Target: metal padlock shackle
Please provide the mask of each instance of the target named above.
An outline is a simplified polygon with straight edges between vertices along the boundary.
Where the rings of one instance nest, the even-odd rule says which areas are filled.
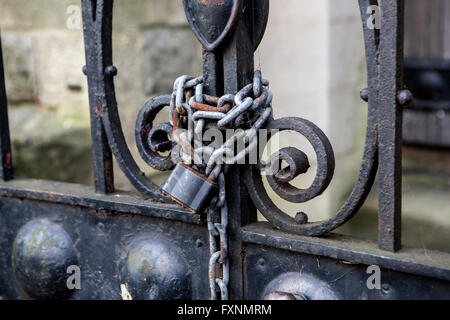
[[[190,210],[194,213],[199,213],[205,209],[209,204],[211,200],[217,193],[219,189],[218,185],[216,181],[223,167],[221,164],[217,164],[208,176],[207,176],[196,170],[190,165],[180,161],[176,166],[164,184],[161,188],[162,192],[169,197],[182,206]],[[194,155],[194,151],[189,141],[187,141],[182,137],[178,137],[178,133],[174,132],[174,137],[178,140],[181,145],[185,144],[185,149],[189,150],[189,154],[192,158]],[[178,118],[175,112],[174,115],[174,129],[178,124]]]

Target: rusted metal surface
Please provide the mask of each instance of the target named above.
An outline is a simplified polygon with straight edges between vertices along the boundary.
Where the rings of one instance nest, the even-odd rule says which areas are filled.
[[[380,58],[380,68],[378,92],[379,96],[378,115],[379,172],[379,244],[381,248],[393,251],[400,249],[401,245],[401,191],[402,127],[402,110],[397,98],[403,87],[403,54],[404,0],[382,0],[380,4],[382,9],[379,50]]]
[[[89,92],[89,97],[91,124],[92,148],[95,187],[97,192],[106,193],[110,193],[114,192],[114,183],[113,162],[111,149],[108,143],[104,126],[101,115],[104,110],[108,105],[109,101],[106,101],[106,92],[107,88],[105,80],[106,76],[106,69],[112,66],[111,57],[109,57],[107,52],[111,50],[111,43],[108,48],[107,37],[102,36],[103,31],[102,27],[108,25],[109,18],[103,15],[103,10],[107,11],[112,6],[112,2],[100,3],[97,6],[97,1],[92,1],[86,0],[82,2],[83,8],[82,12],[84,27],[84,36],[86,55],[86,66],[83,67],[83,71],[87,77]],[[111,68],[109,68],[108,79],[113,75]]]
[[[266,164],[266,169],[268,165],[272,172],[276,172],[275,174],[271,174],[267,176],[268,181],[272,189],[276,189],[277,182],[282,183],[286,183],[291,181],[299,175],[307,172],[310,166],[308,159],[306,154],[296,148],[290,147],[279,149],[279,151],[274,156],[270,157]],[[283,161],[287,162],[287,167],[279,170],[275,168],[281,168],[282,162]]]
[[[439,299],[446,300],[450,299],[450,288],[448,280],[440,280],[434,276],[435,269],[429,273],[432,277],[422,276],[408,271],[421,269],[412,267],[406,262],[398,261],[397,272],[392,268],[393,263],[385,268],[380,263],[381,281],[381,289],[370,290],[367,285],[368,273],[368,265],[364,263],[359,263],[355,261],[351,263],[333,256],[329,257],[311,254],[297,253],[283,249],[278,249],[272,245],[263,245],[250,243],[245,245],[245,281],[244,285],[245,299],[254,300],[262,299],[272,290],[291,293],[298,292],[303,293],[307,299],[315,300],[323,299],[370,300],[393,300],[397,299],[416,300]],[[357,251],[357,246],[350,246],[347,251]],[[312,242],[307,240],[303,243],[308,246]],[[280,233],[280,239],[284,238],[286,234]],[[372,248],[377,249],[377,243],[373,243]],[[373,261],[378,261],[375,254]],[[406,268],[401,270],[404,263]],[[388,251],[380,251],[385,254]],[[391,262],[396,260],[387,259]],[[310,292],[306,290],[309,286]]]
[[[425,251],[421,248],[402,247],[402,249],[395,253],[385,250],[379,248],[376,241],[357,239],[347,236],[332,233],[325,237],[309,237],[280,231],[273,228],[266,222],[259,222],[244,227],[242,231],[243,241],[248,244],[261,245],[266,247],[270,247],[295,253],[302,253],[318,257],[326,257],[340,261],[365,265],[377,265],[382,268],[440,279],[446,281],[450,281],[450,254],[438,251],[428,250]]]
[[[96,1],[82,0],[83,20],[86,40],[85,44],[87,65],[86,70],[88,79],[90,95],[92,99],[90,100],[91,108],[94,112],[91,116],[94,122],[93,129],[93,138],[94,162],[100,169],[95,171],[96,181],[101,181],[100,185],[96,182],[97,190],[102,191],[111,191],[112,166],[103,166],[104,170],[100,170],[105,163],[110,163],[109,148],[115,157],[119,166],[136,189],[152,199],[162,202],[170,202],[171,200],[160,192],[159,187],[147,179],[133,158],[125,140],[120,121],[115,93],[113,76],[116,72],[104,72],[108,70],[113,70],[112,51],[112,23],[113,1]],[[103,182],[107,182],[105,190]],[[99,149],[101,153],[96,153]]]
[[[165,219],[169,221],[177,221],[189,224],[202,224],[201,217],[175,204],[163,204],[144,199],[138,195],[117,191],[113,194],[106,194],[96,193],[93,187],[84,186],[82,185],[31,179],[15,179],[4,184],[0,185],[0,196],[8,198],[30,199],[38,201],[60,204],[69,207],[77,207],[96,210],[106,216],[125,213],[135,215]]]
[[[194,108],[201,111],[218,112],[223,113],[227,113],[231,108],[231,104],[227,103],[223,106],[221,107],[213,106],[205,104],[194,102],[193,104]]]

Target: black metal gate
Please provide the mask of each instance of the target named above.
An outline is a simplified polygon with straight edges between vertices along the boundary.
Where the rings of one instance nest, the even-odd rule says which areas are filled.
[[[0,296],[7,299],[37,298],[110,299],[208,299],[212,296],[235,299],[411,299],[450,298],[450,254],[401,246],[401,179],[402,107],[413,98],[403,86],[403,0],[359,0],[364,32],[369,87],[361,92],[361,98],[368,102],[368,121],[364,153],[358,178],[348,198],[337,213],[328,220],[309,223],[304,212],[293,218],[281,211],[268,196],[261,174],[262,160],[253,165],[228,165],[224,192],[229,215],[226,241],[221,241],[216,261],[210,259],[215,253],[210,246],[212,224],[204,210],[197,214],[176,204],[144,176],[131,155],[124,138],[115,97],[114,78],[117,72],[112,59],[112,32],[113,0],[82,0],[86,56],[87,65],[83,70],[88,79],[95,179],[95,188],[65,183],[13,178],[3,66],[0,58],[0,178]],[[268,16],[269,0],[184,0],[185,10],[193,31],[203,45],[203,93],[217,109],[218,97],[235,93],[253,83],[255,103],[259,97],[270,104],[269,98],[260,93],[262,79],[255,76],[253,55],[263,36]],[[282,149],[276,156],[290,165],[267,179],[276,193],[290,202],[305,202],[319,195],[327,188],[334,171],[333,151],[322,131],[313,124],[300,118],[271,119],[264,123],[264,130],[292,130],[304,135],[313,146],[319,162],[316,177],[310,189],[303,190],[292,187],[288,182],[308,168],[302,153],[292,148]],[[150,166],[164,171],[175,167],[161,152],[174,146],[165,136],[171,134],[172,122],[159,126],[152,124],[156,114],[174,99],[173,95],[154,98],[145,106],[137,122],[136,135],[142,156]],[[373,185],[377,171],[379,184],[379,244],[331,233],[358,212]],[[113,155],[131,183],[144,197],[113,190]],[[372,5],[381,6],[381,28],[367,26],[367,10]],[[381,268],[381,288],[366,285],[372,269]],[[81,289],[70,287],[68,279],[78,268],[81,273]],[[257,222],[257,209],[263,214],[268,222]]]

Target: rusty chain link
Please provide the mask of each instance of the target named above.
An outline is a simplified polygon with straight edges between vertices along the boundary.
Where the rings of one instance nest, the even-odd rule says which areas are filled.
[[[216,284],[218,286],[221,294],[221,300],[228,300],[229,268],[227,231],[228,223],[228,209],[225,196],[225,177],[222,171],[219,176],[219,196],[214,197],[208,210],[208,214],[207,218],[208,226],[210,250],[209,271],[210,294],[212,300],[217,300]],[[215,216],[218,210],[220,210],[220,223],[214,223]],[[215,269],[218,265],[222,274],[221,277],[216,277],[219,270]],[[217,245],[217,237],[218,241],[219,245]]]
[[[225,188],[225,165],[232,165],[240,162],[258,147],[257,133],[271,116],[273,111],[271,105],[273,95],[268,88],[269,82],[262,78],[261,71],[257,70],[254,74],[253,82],[244,87],[236,95],[228,94],[218,97],[203,94],[203,77],[193,78],[185,75],[180,77],[175,81],[171,97],[169,118],[173,129],[173,138],[177,145],[181,147],[180,157],[182,162],[191,165],[193,160],[198,168],[212,180],[218,180],[219,190],[218,195],[213,198],[208,209],[207,215],[210,249],[209,272],[209,278],[211,299],[216,300],[220,291],[220,300],[228,300],[229,270],[227,229],[228,225],[228,211]],[[236,132],[219,147],[215,148],[198,143],[198,139],[203,133],[207,124],[213,123],[219,130],[230,129],[243,129]],[[235,142],[244,141],[244,148],[235,155],[234,150]],[[203,161],[204,154],[208,157],[208,161]],[[227,156],[225,164],[223,161],[223,156]]]

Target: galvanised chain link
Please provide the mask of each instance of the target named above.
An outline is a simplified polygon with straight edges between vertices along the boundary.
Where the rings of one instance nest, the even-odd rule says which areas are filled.
[[[175,81],[170,106],[170,122],[173,127],[173,139],[181,149],[181,160],[185,163],[191,165],[193,161],[199,169],[212,180],[218,180],[219,190],[218,195],[213,198],[208,209],[207,216],[210,248],[209,277],[211,299],[216,300],[220,291],[220,299],[228,300],[229,269],[227,229],[228,223],[228,211],[225,188],[225,169],[223,156],[226,156],[226,165],[232,165],[238,163],[247,157],[250,153],[255,151],[258,145],[257,133],[264,124],[272,115],[273,111],[271,105],[273,95],[268,88],[269,82],[262,78],[261,71],[257,70],[254,74],[253,83],[249,84],[243,88],[235,95],[229,94],[219,97],[210,96],[203,93],[203,77],[194,78],[187,76],[180,77]],[[235,133],[218,148],[203,145],[198,138],[202,136],[207,124],[211,126],[211,122],[220,130],[227,129],[235,129]],[[234,146],[239,141],[243,141],[245,147],[235,155]],[[207,156],[207,161],[203,161],[203,156]]]
[[[221,294],[221,300],[228,300],[229,268],[227,231],[228,223],[228,209],[225,196],[225,176],[223,172],[221,172],[218,179],[219,185],[219,195],[213,198],[209,207],[207,217],[209,236],[210,251],[209,270],[209,276],[210,294],[212,300],[217,300],[216,284],[218,286]],[[220,210],[220,223],[214,223],[215,215],[218,210]],[[222,277],[217,277],[218,271],[222,273]],[[217,265],[222,270],[216,270]],[[219,245],[217,245],[217,237],[218,241]]]

